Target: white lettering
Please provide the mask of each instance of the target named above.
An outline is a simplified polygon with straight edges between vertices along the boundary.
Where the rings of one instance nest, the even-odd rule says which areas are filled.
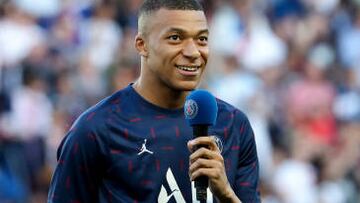
[[[177,203],[185,203],[185,200],[180,190],[173,174],[170,168],[169,168],[166,174],[166,179],[169,185],[171,192],[172,193],[168,194],[163,184],[161,187],[161,190],[159,195],[158,198],[158,203],[166,203],[173,197],[174,197]]]
[[[166,180],[169,186],[171,191],[169,195],[166,189],[162,184],[161,189],[158,198],[158,203],[168,203],[171,198],[174,198],[177,203],[186,203],[184,198],[172,172],[171,168],[168,168],[166,175]],[[195,203],[200,203],[200,202],[196,200],[196,191],[194,182],[191,182],[192,192],[192,202]],[[209,188],[207,190],[207,203],[213,203],[213,195]]]

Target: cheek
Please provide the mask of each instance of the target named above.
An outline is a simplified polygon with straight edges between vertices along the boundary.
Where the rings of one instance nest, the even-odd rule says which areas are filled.
[[[207,62],[209,55],[209,48],[207,47],[203,47],[205,48],[201,48],[200,51],[202,57],[205,62]]]
[[[173,64],[177,63],[176,62],[177,57],[181,54],[181,49],[178,48],[173,46],[162,46],[157,52],[157,56],[155,57],[159,58],[160,61],[161,59],[161,63],[165,65]]]
[[[152,57],[157,58],[165,58],[168,54],[169,56],[169,53],[173,52],[173,48],[163,43],[159,42],[159,43],[154,44],[150,47],[152,47],[151,51],[153,55]]]

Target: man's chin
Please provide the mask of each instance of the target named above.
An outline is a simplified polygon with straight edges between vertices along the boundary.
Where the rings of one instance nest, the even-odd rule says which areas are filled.
[[[197,88],[199,84],[198,82],[184,82],[177,84],[175,89],[179,91],[191,91]]]

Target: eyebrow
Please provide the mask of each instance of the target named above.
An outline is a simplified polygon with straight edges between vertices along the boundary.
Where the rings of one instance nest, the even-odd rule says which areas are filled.
[[[170,28],[165,32],[167,33],[171,32],[175,32],[181,34],[187,34],[187,30],[186,32],[184,29],[172,27]],[[209,34],[209,30],[208,29],[204,29],[199,31],[198,31],[196,35],[207,34]]]

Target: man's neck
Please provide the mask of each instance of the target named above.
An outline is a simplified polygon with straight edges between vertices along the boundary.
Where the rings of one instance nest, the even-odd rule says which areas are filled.
[[[136,92],[149,102],[157,106],[168,109],[178,109],[183,107],[185,100],[186,97],[188,93],[187,91],[177,91],[168,87],[163,85],[151,84],[146,84],[140,79],[134,83],[133,86]]]

